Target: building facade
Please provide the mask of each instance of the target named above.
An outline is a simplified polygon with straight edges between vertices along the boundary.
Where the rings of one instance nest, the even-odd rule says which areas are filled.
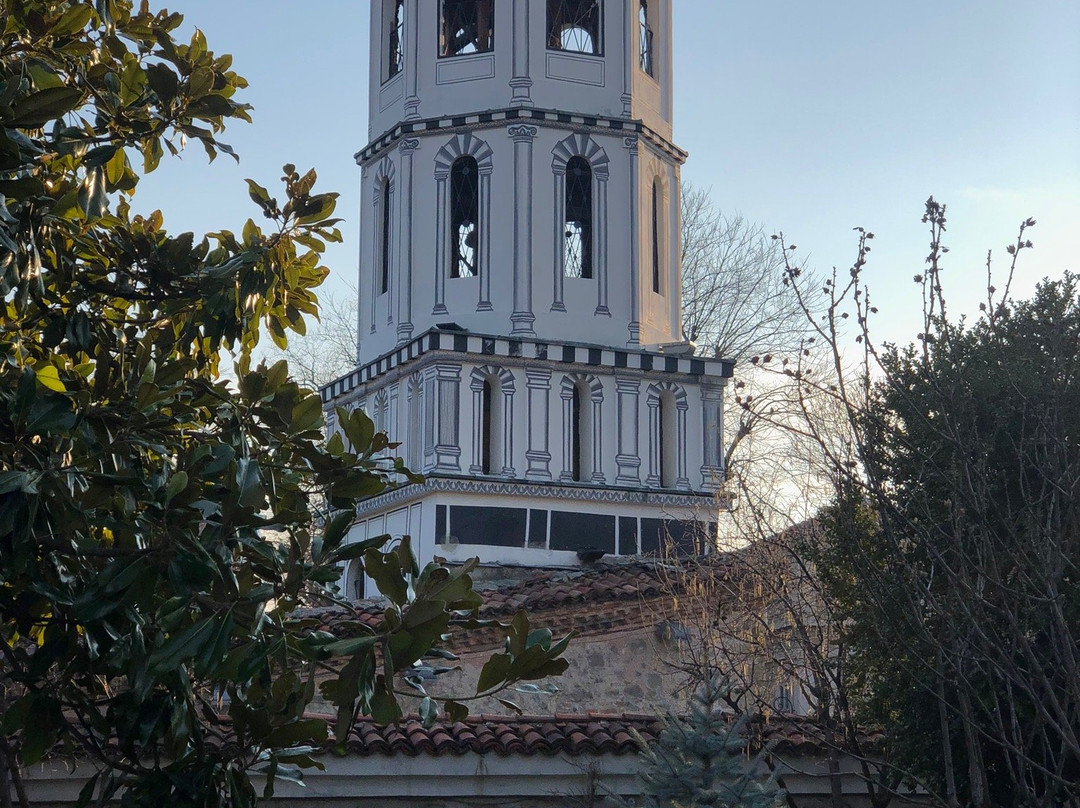
[[[409,467],[426,475],[427,483],[396,489],[363,504],[352,536],[411,535],[421,556],[472,557],[494,564],[573,565],[598,553],[628,555],[655,550],[665,536],[689,542],[683,524],[696,520],[707,535],[723,470],[723,389],[733,364],[693,356],[693,347],[680,341],[680,166],[687,156],[672,141],[671,0],[372,0],[368,144],[358,153],[363,205],[359,267],[358,367],[323,390],[331,431],[337,407],[362,407],[401,449]],[[346,581],[352,597],[365,593],[361,575]]]

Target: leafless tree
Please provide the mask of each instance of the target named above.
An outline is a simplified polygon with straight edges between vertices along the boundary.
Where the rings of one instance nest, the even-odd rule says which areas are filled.
[[[702,354],[744,361],[755,355],[795,350],[807,334],[807,326],[798,301],[784,281],[784,255],[765,228],[738,215],[723,214],[716,207],[709,191],[685,182],[682,191],[682,253],[683,337],[697,343]]]
[[[301,338],[291,337],[287,350],[272,352],[271,358],[278,356],[288,360],[291,373],[296,380],[307,385],[313,389],[317,389],[353,369],[356,361],[356,293],[354,288],[349,295],[324,294],[320,296],[319,322]]]

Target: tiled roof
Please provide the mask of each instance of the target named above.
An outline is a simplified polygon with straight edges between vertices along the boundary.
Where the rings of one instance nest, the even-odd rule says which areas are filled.
[[[653,715],[589,713],[584,715],[522,716],[511,717],[495,715],[471,716],[463,721],[437,724],[426,730],[416,716],[405,717],[398,725],[382,726],[366,718],[359,720],[347,744],[348,752],[362,757],[378,755],[432,756],[482,754],[533,756],[561,754],[578,755],[624,755],[638,752],[634,731],[648,744],[655,743],[664,727],[660,719]],[[823,729],[808,718],[775,716],[768,720],[751,720],[748,731],[754,751],[766,746],[772,753],[809,757],[823,755],[829,748]],[[879,733],[865,733],[859,739],[862,750],[871,750],[880,744],[883,736]]]
[[[599,565],[585,570],[540,570],[522,581],[501,585],[475,584],[485,601],[479,613],[482,618],[508,618],[523,609],[558,634],[572,629],[582,633],[603,632],[642,625],[642,606],[648,602],[673,594],[679,590],[681,578],[678,565],[661,564],[654,560],[631,560]],[[360,624],[375,628],[382,623],[385,601],[377,598],[356,602],[350,609],[334,607],[306,612],[322,622],[323,627],[345,637]],[[493,630],[480,630],[455,638],[460,646],[483,647],[501,642],[504,637]],[[722,561],[713,568],[724,575]]]
[[[381,726],[366,718],[358,722],[347,745],[349,753],[364,756],[379,755],[394,756],[486,754],[535,756],[564,753],[574,755],[621,755],[636,752],[638,748],[631,731],[637,731],[646,742],[654,742],[660,731],[659,721],[653,716],[628,714],[622,715],[591,713],[586,715],[524,716],[471,716],[463,721],[437,724],[426,730],[415,716],[405,718],[397,725]]]

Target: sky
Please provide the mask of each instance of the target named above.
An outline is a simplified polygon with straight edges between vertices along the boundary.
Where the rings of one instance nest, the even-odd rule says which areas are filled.
[[[783,234],[810,268],[846,273],[856,255],[856,225],[876,233],[866,277],[881,313],[874,329],[878,340],[911,342],[919,327],[919,293],[911,278],[924,268],[930,238],[920,218],[929,195],[949,206],[945,283],[955,311],[974,312],[985,295],[987,250],[1003,273],[1020,221],[1033,216],[1039,223],[1029,234],[1037,249],[1023,255],[1014,289],[1023,298],[1041,278],[1079,270],[1080,240],[1080,2],[1070,0],[911,0],[890,3],[847,0],[674,0],[675,142],[690,153],[682,179],[711,190],[716,206]],[[312,0],[302,6],[291,0],[172,0],[167,6],[186,15],[184,30],[203,29],[212,50],[234,54],[234,67],[251,85],[241,98],[254,106],[253,125],[233,124],[223,138],[242,156],[238,167],[224,154],[211,166],[198,146],[142,180],[133,205],[137,211],[162,210],[171,232],[237,229],[257,213],[242,181],[249,177],[272,189],[285,162],[317,169],[321,189],[339,191],[344,241],[325,256],[332,273],[326,292],[344,296],[356,273],[359,170],[352,157],[367,143],[368,0]]]

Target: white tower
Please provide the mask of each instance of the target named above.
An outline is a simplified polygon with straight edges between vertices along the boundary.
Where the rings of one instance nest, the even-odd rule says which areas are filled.
[[[328,408],[362,406],[402,449],[410,467],[427,475],[427,484],[403,487],[363,504],[353,535],[411,534],[421,554],[527,564],[578,563],[578,553],[630,554],[655,550],[664,521],[676,536],[684,519],[710,520],[722,469],[722,391],[732,363],[691,357],[679,340],[680,166],[687,155],[672,143],[671,0],[371,0],[370,143],[357,154],[362,192],[358,368],[322,391]]]

